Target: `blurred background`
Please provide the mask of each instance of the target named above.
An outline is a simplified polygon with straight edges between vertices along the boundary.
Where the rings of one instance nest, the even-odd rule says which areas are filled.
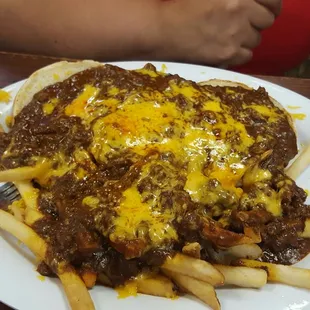
[[[286,73],[286,76],[297,77],[305,78],[309,78],[310,80],[310,56],[308,59],[304,61],[301,65],[296,68],[291,70]],[[310,21],[309,22],[310,24]]]

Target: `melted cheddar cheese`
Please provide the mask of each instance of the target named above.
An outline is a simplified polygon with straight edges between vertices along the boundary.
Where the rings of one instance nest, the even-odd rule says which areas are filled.
[[[45,115],[49,115],[52,114],[59,101],[58,99],[54,98],[51,100],[50,100],[47,102],[43,104],[43,111]]]
[[[9,103],[11,99],[11,97],[10,93],[1,89],[0,90],[0,102]]]
[[[307,116],[306,114],[302,113],[291,113],[292,118],[296,120],[304,120]]]
[[[283,116],[273,105],[262,105],[255,102],[245,104],[238,117],[232,112],[233,107],[224,102],[214,94],[188,81],[171,79],[162,88],[154,89],[150,87],[133,87],[129,90],[108,83],[103,90],[99,85],[85,84],[78,96],[65,106],[63,112],[65,116],[78,118],[86,128],[92,131],[92,141],[87,150],[76,150],[69,159],[60,152],[50,159],[53,165],[47,177],[49,179],[63,176],[68,173],[73,173],[77,180],[84,180],[90,171],[97,170],[91,159],[102,165],[108,165],[112,158],[121,158],[126,155],[134,163],[140,162],[150,154],[173,154],[173,159],[179,168],[173,168],[157,156],[142,165],[138,176],[114,203],[112,221],[109,227],[102,228],[101,232],[114,244],[143,240],[150,245],[145,248],[159,247],[167,241],[172,242],[179,240],[174,221],[179,219],[186,206],[177,207],[174,200],[169,208],[165,208],[161,202],[163,192],[172,191],[181,186],[194,203],[213,208],[211,214],[218,217],[225,215],[221,221],[227,225],[229,210],[237,207],[240,200],[250,199],[242,187],[243,178],[249,185],[266,181],[272,177],[267,169],[250,169],[258,158],[250,158],[249,153],[252,146],[268,138],[259,135],[255,137],[250,135],[242,119],[247,117],[248,110],[259,115],[270,123],[275,123]],[[281,201],[275,191],[270,196],[259,191],[252,203],[253,205],[263,205],[275,216],[281,215]],[[140,189],[141,182],[147,178],[156,179],[152,174],[152,168],[158,165],[166,177],[156,180],[156,188],[146,193]],[[93,212],[102,208],[102,196],[88,195],[82,199],[82,206]],[[152,81],[165,76],[164,72],[158,72],[145,68],[135,71],[135,74],[143,75]],[[52,99],[42,105],[44,115],[50,115],[59,104],[59,99]],[[235,90],[226,88],[226,96],[237,96]],[[133,287],[134,295],[137,289]]]
[[[120,299],[123,299],[129,297],[136,297],[138,292],[138,286],[136,282],[134,281],[129,281],[124,285],[120,286],[115,289],[117,291],[119,300]]]
[[[293,110],[297,110],[301,108],[300,106],[293,106],[289,105],[288,107],[287,105],[287,108]]]
[[[138,237],[143,237],[147,228],[152,244],[159,244],[166,239],[171,240],[177,240],[178,237],[176,232],[171,223],[174,218],[174,213],[170,210],[161,211],[153,207],[152,209],[152,203],[147,204],[142,202],[142,198],[137,189],[135,188],[129,188],[124,192],[122,201],[116,209],[117,216],[114,221],[115,228],[114,232],[110,235],[110,240],[114,242],[119,239],[124,240],[127,238],[133,239],[136,235]],[[145,226],[146,222],[149,227]]]
[[[10,128],[12,127],[13,121],[13,117],[10,115],[8,115],[5,119],[6,126]]]

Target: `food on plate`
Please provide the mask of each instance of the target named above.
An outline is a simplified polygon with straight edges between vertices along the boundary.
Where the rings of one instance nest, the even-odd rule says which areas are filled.
[[[254,268],[260,268],[266,270],[268,276],[268,280],[273,282],[277,282],[292,285],[298,287],[310,289],[309,276],[310,278],[310,270],[306,270],[301,268],[294,267],[282,265],[278,265],[262,262],[244,259],[239,259],[241,260],[236,261],[236,264],[242,266],[246,266]]]
[[[225,284],[230,285],[234,285],[240,287],[245,287],[260,288],[264,286],[267,282],[267,272],[261,269],[256,269],[244,267],[235,267],[227,265],[214,265],[216,269],[222,273],[224,277]]]
[[[183,291],[191,294],[195,296],[204,302],[212,308],[212,309],[217,310],[221,308],[214,287],[207,282],[202,281],[192,277],[175,272],[164,270],[163,272],[175,282]]]
[[[59,276],[72,309],[95,309],[87,290],[98,284],[116,288],[121,298],[139,293],[174,298],[183,292],[192,294],[214,309],[221,308],[214,288],[224,285],[257,288],[263,287],[268,280],[308,288],[307,278],[310,271],[288,266],[304,258],[310,251],[309,230],[310,208],[305,203],[307,194],[293,181],[308,164],[303,154],[286,170],[288,165],[298,152],[294,125],[291,116],[262,88],[255,90],[238,83],[217,80],[195,83],[174,75],[159,72],[149,63],[143,68],[131,71],[90,61],[74,62],[60,62],[37,71],[26,81],[16,96],[13,107],[14,125],[8,133],[0,133],[1,182],[14,182],[22,199],[3,206],[0,212],[0,226],[26,244],[41,260],[37,270],[44,276]]]
[[[287,169],[286,174],[293,179],[297,179],[304,171],[310,164],[310,145],[307,145],[305,148],[304,146],[300,153],[290,167]]]
[[[57,264],[55,271],[61,281],[63,285],[69,301],[71,305],[72,309],[76,309],[80,310],[85,309],[95,309],[93,303],[83,282],[74,269],[67,266],[61,264]],[[15,217],[4,211],[0,209],[0,218],[1,228],[9,232],[19,240],[29,247],[29,248],[39,259],[44,260],[46,259],[48,249],[45,241],[40,238],[35,232],[26,225],[18,221]]]

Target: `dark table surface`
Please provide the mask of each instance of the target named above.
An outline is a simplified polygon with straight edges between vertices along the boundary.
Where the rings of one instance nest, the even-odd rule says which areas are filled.
[[[38,69],[49,64],[56,62],[60,60],[59,58],[46,57],[40,56],[33,56],[21,54],[16,54],[10,53],[0,52],[0,88],[1,88],[18,81],[26,78],[33,72]],[[266,80],[285,87],[305,96],[310,99],[310,79],[305,79],[285,77],[267,76],[256,76],[262,79]],[[0,310],[11,310],[11,308],[5,305],[0,302]]]
[[[27,78],[31,73],[40,68],[47,65],[60,60],[59,58],[46,57],[40,56],[33,56],[21,54],[17,54],[0,52],[0,88],[6,86],[19,80]],[[262,79],[266,80],[285,87],[305,96],[310,99],[310,79],[305,79],[285,77],[267,76],[256,76]]]

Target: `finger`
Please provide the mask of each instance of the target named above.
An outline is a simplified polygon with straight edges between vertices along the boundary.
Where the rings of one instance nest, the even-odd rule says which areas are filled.
[[[251,12],[252,12],[249,19],[250,22],[253,27],[259,30],[262,30],[268,28],[272,26],[275,20],[275,15],[268,9],[262,5],[257,3],[255,3],[255,5]]]
[[[241,48],[237,55],[232,59],[231,60],[226,62],[226,63],[221,64],[221,67],[231,67],[241,65],[246,63],[250,61],[253,57],[253,53],[250,49],[246,48]]]
[[[242,47],[249,49],[252,49],[256,47],[260,44],[261,40],[261,35],[259,31],[254,28],[250,26],[246,37],[244,42],[242,45]]]
[[[281,13],[282,7],[282,0],[257,0],[255,1],[261,4],[267,8],[273,13],[277,16]]]

